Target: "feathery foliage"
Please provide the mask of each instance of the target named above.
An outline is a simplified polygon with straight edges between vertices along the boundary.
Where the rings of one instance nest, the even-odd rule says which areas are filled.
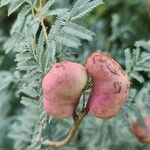
[[[1,6],[7,5],[9,3],[8,15],[10,15],[19,9],[19,12],[16,20],[11,30],[11,36],[4,45],[6,53],[13,51],[16,55],[15,61],[17,62],[16,69],[20,72],[20,77],[18,83],[18,88],[17,93],[21,99],[21,103],[24,108],[22,112],[18,116],[16,120],[13,124],[11,128],[12,131],[9,133],[9,137],[11,137],[14,141],[14,149],[18,150],[29,149],[35,149],[39,147],[41,143],[39,143],[41,136],[41,128],[40,121],[44,119],[39,117],[43,114],[42,99],[42,95],[40,87],[42,78],[46,73],[50,67],[52,63],[56,61],[56,55],[61,54],[63,50],[66,47],[78,48],[81,44],[81,39],[92,40],[94,33],[84,27],[73,22],[76,19],[81,18],[97,6],[102,3],[102,0],[87,1],[85,6],[85,2],[80,0],[76,2],[73,8],[70,10],[66,8],[62,8],[50,9],[55,4],[55,0],[47,1],[44,5],[44,1],[14,0],[16,1],[10,1],[6,3],[5,1],[1,1]],[[51,22],[48,22],[48,26],[44,26],[44,21],[50,16],[56,16],[56,22],[51,26]],[[75,7],[80,4],[80,7]]]
[[[43,99],[41,87],[41,82],[43,77],[51,67],[52,64],[63,60],[70,60],[84,64],[88,55],[93,52],[99,50],[104,51],[118,61],[125,68],[130,78],[131,84],[131,89],[126,103],[116,118],[108,120],[101,120],[89,115],[83,121],[75,138],[70,144],[60,149],[63,150],[100,150],[119,150],[123,148],[123,150],[149,150],[149,145],[139,143],[133,136],[130,131],[132,122],[137,120],[143,125],[143,116],[150,115],[150,107],[149,103],[150,95],[150,65],[150,46],[149,33],[150,5],[148,1],[142,0],[136,0],[132,1],[128,0],[76,0],[72,1],[66,0],[62,1],[58,0],[0,0],[0,35],[0,67],[2,68],[0,71],[0,149],[5,150],[47,150],[56,148],[49,148],[41,146],[41,140],[46,139],[59,140],[65,137],[73,121],[71,118],[60,120],[55,119],[45,113],[43,109]],[[86,92],[85,98],[88,99],[90,88]],[[82,106],[83,95],[79,106],[79,110]]]
[[[150,61],[150,53],[147,51],[142,51],[140,47],[143,47],[143,42],[145,41],[139,41],[135,43],[136,48],[133,51],[133,56],[128,48],[127,50],[126,48],[125,53],[125,66],[128,73],[131,78],[135,79],[141,83],[144,82],[144,78],[143,77],[139,72],[150,72],[150,65],[149,67]],[[149,42],[150,41],[146,42],[149,43]],[[141,51],[143,52],[140,52]]]

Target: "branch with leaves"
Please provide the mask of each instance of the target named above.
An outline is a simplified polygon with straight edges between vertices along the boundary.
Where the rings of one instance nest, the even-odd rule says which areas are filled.
[[[60,55],[66,47],[71,48],[78,48],[81,44],[81,40],[84,39],[90,41],[95,34],[91,31],[84,27],[74,22],[76,20],[80,18],[85,16],[88,12],[92,11],[96,7],[104,2],[101,0],[96,0],[90,1],[78,0],[70,11],[68,8],[56,8],[52,10],[51,7],[57,2],[54,0],[45,1],[41,0],[37,1],[38,0],[13,0],[15,1],[7,0],[8,1],[0,0],[0,6],[9,5],[8,16],[15,12],[19,10],[17,18],[11,30],[11,36],[8,40],[4,45],[4,48],[7,54],[8,53],[13,50],[16,54],[15,60],[17,63],[16,70],[19,71],[20,75],[17,92],[20,97],[22,103],[24,107],[22,114],[18,114],[16,121],[12,126],[12,130],[9,135],[14,141],[14,149],[18,149],[21,150],[27,148],[34,147],[38,147],[37,140],[35,137],[40,135],[41,131],[39,124],[41,118],[39,116],[42,114],[43,110],[41,103],[42,103],[41,82],[42,78],[47,72],[51,66],[53,62],[56,62],[56,54]],[[56,19],[55,23],[51,26],[46,27],[44,22],[47,18],[52,16],[57,18]],[[75,130],[77,130],[79,124],[83,117],[84,112],[78,119],[77,123],[75,123],[70,135],[75,134]],[[23,133],[17,136],[18,132]],[[23,93],[24,97],[21,96]],[[40,29],[42,26],[42,30]]]

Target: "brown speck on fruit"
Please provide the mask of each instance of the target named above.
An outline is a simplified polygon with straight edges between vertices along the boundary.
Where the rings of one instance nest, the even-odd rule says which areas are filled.
[[[118,95],[121,91],[121,82],[116,81],[115,83],[114,81],[114,89],[115,89],[114,93],[117,94],[118,92]]]
[[[64,69],[66,68],[62,65],[64,64],[59,64],[55,65],[56,68],[60,68]]]
[[[105,63],[106,61],[102,59],[99,58],[98,61],[102,63]]]
[[[107,61],[100,58],[98,58],[98,62],[105,63]],[[96,56],[100,56],[99,55],[95,55],[95,57],[93,59],[93,63],[96,64]]]
[[[117,70],[112,70],[107,64],[106,66],[111,73],[115,75],[118,75],[116,71]]]
[[[100,112],[103,114],[105,114],[105,111],[103,110]]]
[[[129,89],[129,85],[127,84],[126,83],[126,88]]]

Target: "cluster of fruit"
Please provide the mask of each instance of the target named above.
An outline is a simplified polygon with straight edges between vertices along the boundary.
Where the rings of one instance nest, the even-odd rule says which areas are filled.
[[[44,97],[44,108],[47,113],[55,118],[59,118],[62,119],[73,115],[79,102],[81,94],[84,90],[87,83],[88,76],[92,77],[92,87],[90,95],[85,108],[89,112],[95,116],[102,119],[106,119],[111,118],[118,114],[119,110],[121,109],[125,102],[127,98],[129,92],[130,82],[128,76],[117,62],[110,57],[104,53],[100,52],[95,52],[88,58],[85,66],[81,65],[81,64],[68,61],[65,61],[54,64],[50,70],[46,75],[43,80],[42,85]],[[135,135],[144,142],[150,141],[150,129],[148,134],[145,130],[147,129],[144,129],[137,124],[133,124],[133,130],[132,130]],[[149,134],[149,137],[144,135]]]

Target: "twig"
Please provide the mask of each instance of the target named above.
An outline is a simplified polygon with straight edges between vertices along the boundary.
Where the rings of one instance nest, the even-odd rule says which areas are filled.
[[[45,129],[45,123],[46,125],[45,121],[46,123],[46,117],[45,112],[42,112],[41,116],[40,114],[41,121],[39,123],[39,132],[36,139],[28,148],[28,150],[33,150],[36,146],[37,145],[40,143],[41,135],[42,137],[42,131],[44,127]]]
[[[73,114],[74,123],[78,118],[79,116],[78,115],[76,111],[76,109]]]
[[[45,38],[47,44],[48,46],[48,38],[46,30],[44,23],[43,9],[43,2],[44,4],[43,0],[39,0],[40,14],[41,19],[40,17],[41,20],[41,24]]]
[[[70,131],[64,140],[60,141],[50,141],[48,140],[42,141],[42,143],[44,146],[53,147],[61,147],[65,145],[69,144],[75,135],[83,118],[85,117],[88,112],[85,108],[84,110],[81,111],[79,115],[75,120],[74,123],[71,128]]]
[[[34,10],[37,12],[38,12],[38,8],[33,5],[31,0],[25,0],[32,8]]]
[[[42,115],[46,115],[44,113],[44,111],[41,115],[42,121],[41,119],[39,126],[40,124],[39,133],[39,134],[36,141],[37,141],[37,144],[39,142],[41,137],[43,128],[45,128],[45,123],[46,125],[45,121],[46,123],[46,116],[44,116],[42,119]]]
[[[83,102],[82,111],[85,107],[85,91],[83,94]]]

